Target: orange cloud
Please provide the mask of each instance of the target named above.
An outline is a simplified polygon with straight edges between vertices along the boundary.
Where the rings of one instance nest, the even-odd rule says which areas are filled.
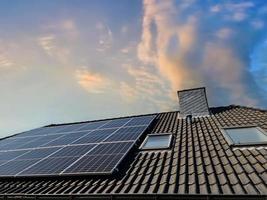
[[[108,88],[109,81],[108,80],[106,77],[100,74],[91,72],[89,70],[85,69],[80,69],[75,71],[75,76],[77,81],[79,85],[87,91],[91,93],[100,93],[104,92],[104,90]]]
[[[222,45],[222,40],[229,39],[234,35],[234,31],[227,27],[216,30],[212,33],[216,36],[218,40],[211,43],[212,39],[210,37],[207,41],[199,31],[198,26],[201,25],[201,18],[198,18],[198,12],[180,21],[179,18],[179,12],[182,12],[181,7],[175,7],[174,2],[170,1],[143,0],[144,11],[142,29],[142,36],[137,51],[138,58],[147,66],[155,66],[159,75],[169,81],[170,85],[169,92],[169,96],[174,99],[177,98],[174,91],[181,89],[195,87],[205,85],[209,88],[214,81],[218,86],[231,92],[230,98],[234,101],[250,105],[256,104],[256,101],[246,96],[246,89],[242,83],[242,79],[244,75],[244,66],[246,65],[235,51],[229,43],[227,47]],[[237,4],[217,5],[211,10],[214,12],[219,12],[221,8],[231,11],[239,11],[236,13],[245,13],[246,9],[253,7],[253,3],[246,3],[242,4]],[[243,20],[243,16],[239,15],[236,20]],[[199,49],[200,45],[204,48]]]
[[[122,65],[127,71],[130,76],[135,80],[131,83],[127,82],[120,82],[120,93],[124,100],[128,103],[132,103],[136,101],[140,101],[149,102],[153,106],[162,110],[169,110],[173,104],[173,102],[170,102],[168,98],[164,98],[166,97],[162,94],[168,93],[168,90],[166,86],[166,82],[156,73],[150,70],[146,67],[135,67],[128,64]]]
[[[135,101],[136,99],[137,101],[137,96],[138,90],[137,92],[136,88],[125,82],[121,82],[120,85],[120,95],[123,97],[121,98],[127,102],[131,103]]]
[[[0,54],[0,69],[3,68],[8,68],[12,66],[13,64],[14,66],[14,62],[4,54]]]
[[[231,92],[231,98],[235,103],[241,102],[247,105],[257,105],[257,100],[251,98],[247,95],[243,84],[241,80],[243,75],[242,73],[242,69],[245,64],[238,57],[232,49],[221,44],[222,45],[212,43],[208,43],[204,48],[204,56],[202,65],[202,69],[212,75],[210,79],[217,82],[221,87],[225,88]]]
[[[60,45],[58,41],[57,42],[57,38],[55,35],[49,34],[51,35],[42,36],[38,38],[37,37],[37,42],[41,48],[45,51],[46,54],[64,64],[68,64],[70,55],[70,49],[66,48],[64,45]]]
[[[162,76],[171,82],[171,89],[170,93],[181,88],[194,86],[197,81],[199,81],[195,75],[195,72],[190,69],[185,59],[186,54],[191,50],[195,42],[197,19],[191,16],[184,24],[178,24],[172,20],[176,11],[172,1],[156,1],[144,0],[144,10],[142,39],[138,46],[138,56],[140,60],[147,64],[151,64],[156,66]],[[169,51],[169,47],[174,44],[172,42],[173,38],[177,41],[175,47]],[[152,30],[152,26],[156,25],[156,34]]]

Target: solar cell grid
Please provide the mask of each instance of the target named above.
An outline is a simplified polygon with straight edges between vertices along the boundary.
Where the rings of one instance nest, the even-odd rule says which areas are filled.
[[[42,135],[55,134],[57,130],[62,129],[62,127],[58,127],[54,126],[56,127],[45,127],[37,129],[36,129],[26,132],[19,134],[18,137],[22,137],[35,136]]]
[[[143,116],[132,118],[133,119],[129,121],[125,126],[136,126],[145,125],[149,125],[151,123],[155,116],[154,115],[152,116]]]
[[[23,145],[25,143],[19,142],[12,142],[7,145],[3,145],[0,147],[0,151],[10,150],[14,150],[19,149],[19,147]]]
[[[124,118],[126,119],[121,119],[113,120],[107,123],[103,126],[100,128],[113,128],[120,127],[124,125],[132,119],[128,118]]]
[[[85,136],[91,132],[89,131],[82,131],[84,132],[71,133],[63,135],[63,136],[49,142],[41,146],[45,147],[46,145],[46,147],[51,146],[58,146],[67,145],[72,143],[82,137]]]
[[[128,148],[132,146],[133,142],[123,142],[119,143],[104,143],[100,144],[86,155],[90,155],[107,154],[119,154],[125,152]]]
[[[44,128],[40,131],[37,133],[43,135],[47,135],[54,134],[59,132],[67,126],[69,125],[64,125],[62,126],[56,126],[46,127]]]
[[[87,135],[73,142],[72,144],[82,144],[93,143],[97,143],[102,141],[110,135],[116,131],[116,129],[102,129],[100,130],[95,130],[91,132]]]
[[[63,136],[64,135],[57,134],[59,135],[50,135],[42,136],[37,139],[33,141],[31,141],[19,147],[19,149],[23,149],[34,148],[42,147],[43,146],[49,142],[53,141],[54,140]]]
[[[83,126],[76,131],[85,130],[93,130],[99,128],[105,124],[109,122],[110,121],[101,121],[97,122],[93,122],[87,123],[85,124],[87,125]]]
[[[116,141],[120,141],[137,140],[140,135],[140,133],[144,131],[147,127],[148,126],[138,126],[136,127],[129,127],[121,128],[112,135],[105,140],[103,141],[107,142]]]
[[[105,173],[110,173],[114,168],[119,161],[120,161],[124,154],[117,154],[115,155],[105,155],[89,156],[85,156],[83,157],[77,162],[73,165],[66,169],[62,174],[81,174],[86,173],[84,174],[93,173],[100,173],[98,172]]]
[[[41,137],[35,137],[25,138],[21,138],[15,137],[13,138],[9,140],[8,140],[7,144],[4,144],[0,145],[0,151],[8,150],[12,150],[21,149],[21,147],[30,142],[33,142],[39,138]]]
[[[20,151],[12,151],[0,152],[0,160],[9,160],[14,159],[26,153],[27,152],[28,152],[27,150],[24,150]]]
[[[30,167],[30,168],[24,169],[26,170],[20,172],[17,176],[22,176],[41,175],[49,175],[58,174],[68,166],[76,160],[79,158],[77,157],[61,157],[63,158],[55,157],[57,158],[51,157],[53,158],[48,158],[44,159]],[[1,172],[1,167],[0,170]]]
[[[67,125],[63,125],[41,128],[22,133],[0,141],[0,176],[47,176],[65,174],[75,174],[80,173],[84,174],[107,173],[112,173],[119,163],[127,153],[131,149],[135,142],[145,130],[155,116],[145,116],[141,117],[131,117],[109,120]]]
[[[0,176],[13,176],[15,175],[26,168],[37,162],[39,160],[12,160],[0,166]]]
[[[35,129],[28,131],[23,132],[16,136],[22,137],[33,136],[38,135],[38,131],[39,133],[42,129],[46,129],[44,128],[39,128]]]
[[[85,154],[89,151],[93,149],[92,148],[96,146],[97,145],[81,145],[71,146],[67,146],[58,151],[50,157],[75,157],[79,156],[79,157]]]
[[[16,160],[20,159],[18,160],[27,159],[42,159],[50,155],[61,148],[57,147],[54,147],[52,148],[46,148],[40,149],[36,149],[29,151],[21,156],[20,155],[17,159],[16,157]]]

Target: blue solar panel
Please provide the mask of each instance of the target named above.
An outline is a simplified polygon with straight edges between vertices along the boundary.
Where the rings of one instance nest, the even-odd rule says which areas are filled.
[[[42,159],[59,150],[61,148],[59,147],[51,147],[53,148],[49,148],[35,149],[30,151],[26,153],[21,156],[17,157],[16,160],[29,159]]]
[[[100,128],[112,128],[121,127],[126,124],[126,123],[130,121],[130,118],[126,118],[122,119],[119,119],[113,120],[107,123],[103,126]]]
[[[92,130],[97,129],[109,122],[110,121],[100,121],[98,122],[93,122],[87,123],[79,129],[78,128],[79,132],[81,130]]]
[[[137,139],[140,137],[140,133],[144,132],[147,127],[148,126],[139,126],[135,127],[128,127],[122,128],[115,132],[115,133],[105,140],[104,140],[105,142],[124,141],[136,140]]]
[[[41,136],[34,140],[24,144],[25,145],[19,146],[19,149],[21,149],[36,148],[44,146],[48,143],[54,140],[63,136],[64,135],[58,134],[56,135],[51,135]]]
[[[51,156],[52,157],[77,157],[77,156],[79,157],[87,153],[95,147],[97,145],[90,144],[88,145],[84,145],[68,146],[64,147]]]
[[[123,142],[119,143],[104,143],[100,144],[86,155],[91,155],[108,154],[118,154],[123,153],[129,149],[133,144],[133,142]]]
[[[37,162],[39,160],[13,160],[1,165],[0,168],[0,176],[15,176],[15,175],[23,170],[28,167]]]
[[[85,126],[87,125],[85,123],[81,123],[79,124],[74,124],[62,126],[64,127],[61,129],[59,129],[55,132],[58,133],[63,133],[70,132],[74,132],[84,127]]]
[[[144,125],[148,125],[152,122],[155,117],[154,115],[150,115],[148,116],[142,116],[133,118],[125,125],[128,126],[135,126]]]
[[[58,174],[80,157],[50,157],[52,158],[47,158],[42,160],[39,162],[33,162],[34,165],[24,170],[17,174],[17,176],[27,176],[50,175],[56,175]],[[1,171],[1,165],[0,167],[0,173]]]
[[[114,170],[114,166],[116,166],[121,159],[124,154],[116,154],[114,155],[103,155],[85,156],[83,157],[75,164],[66,169],[62,174],[67,174],[65,175],[72,174],[92,174],[97,173],[95,174],[102,173],[109,173],[113,171]]]
[[[48,146],[59,146],[66,145],[70,144],[83,137],[90,133],[90,131],[82,131],[84,132],[71,133],[63,135],[63,136],[51,141],[52,142],[49,142],[44,145],[42,145],[43,147]]]
[[[82,137],[79,139],[73,142],[72,144],[81,144],[94,143],[98,143],[102,141],[109,136],[114,132],[117,130],[115,129],[103,129],[99,130],[95,130],[86,135],[87,136]]]
[[[112,173],[114,169],[118,166],[120,162],[134,145],[136,141],[143,133],[151,123],[155,116],[143,116],[141,117],[131,117],[109,120],[98,121],[75,124],[53,126],[36,129],[7,138],[0,141],[0,176],[48,176],[57,175],[82,174],[105,174]]]
[[[0,152],[0,160],[8,161],[16,158],[23,155],[24,154],[30,151],[24,150],[20,151],[12,151]]]

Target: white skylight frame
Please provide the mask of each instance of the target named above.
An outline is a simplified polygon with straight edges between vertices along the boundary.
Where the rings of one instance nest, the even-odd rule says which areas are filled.
[[[265,131],[261,128],[256,125],[252,125],[248,126],[238,126],[222,127],[221,129],[221,133],[222,131],[223,135],[230,146],[237,147],[255,146],[266,146],[267,144],[267,142],[266,141],[258,142],[251,142],[235,143],[235,142],[227,132],[226,130],[233,129],[239,129],[254,128],[258,130],[260,132],[267,137],[267,132]]]
[[[156,150],[169,149],[171,146],[172,137],[172,133],[155,133],[153,134],[148,134],[143,142],[139,148],[139,149],[144,150]],[[145,147],[146,144],[149,139],[149,138],[154,137],[166,136],[167,134],[169,137],[168,144],[165,146],[161,146],[149,147]]]

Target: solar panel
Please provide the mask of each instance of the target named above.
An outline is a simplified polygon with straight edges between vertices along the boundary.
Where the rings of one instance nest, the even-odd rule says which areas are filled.
[[[63,170],[76,160],[79,158],[77,157],[51,157],[43,160],[42,160],[36,164],[26,169],[24,168],[25,169],[16,175],[18,176],[25,176],[52,175],[57,175]],[[1,171],[1,167],[0,165],[0,169]]]
[[[95,130],[86,135],[87,136],[82,137],[79,139],[73,142],[73,144],[80,144],[93,143],[97,143],[102,141],[109,136],[114,132],[117,130],[115,129],[103,129],[99,130]]]
[[[124,125],[125,124],[131,120],[128,118],[124,118],[126,119],[121,119],[113,120],[109,122],[100,128],[111,128],[120,127]]]
[[[66,125],[62,125],[40,128],[18,134],[0,141],[0,176],[5,177],[44,176],[66,175],[85,174],[110,174],[116,169],[122,160],[154,119],[156,115],[149,115],[151,116],[129,117],[110,120],[106,120]]]
[[[135,127],[128,127],[122,128],[117,131],[112,135],[105,140],[103,141],[107,142],[118,141],[123,141],[136,140],[139,136],[140,135],[139,133],[144,131],[147,127],[148,126],[137,126]]]
[[[13,160],[5,163],[0,166],[0,176],[13,176],[15,175],[26,168],[31,166],[33,164],[37,162],[37,160],[35,159],[31,160]]]
[[[45,146],[43,147],[48,146],[59,146],[66,145],[70,144],[74,142],[80,138],[84,137],[85,136],[89,133],[91,132],[89,131],[85,131],[81,132],[76,132],[75,134],[73,133],[66,134],[61,137],[58,138],[49,142],[42,146]]]
[[[59,150],[59,147],[53,147],[51,148],[44,148],[36,149],[29,151],[26,153],[16,158],[15,160],[28,159],[42,159],[46,157],[56,151]]]

